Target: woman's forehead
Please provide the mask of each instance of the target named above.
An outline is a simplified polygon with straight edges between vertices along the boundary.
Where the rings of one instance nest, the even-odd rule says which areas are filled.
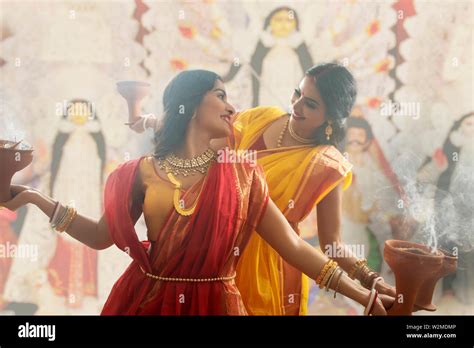
[[[214,89],[220,88],[219,89],[225,90],[225,86],[223,82],[221,80],[217,79],[216,80],[216,81],[214,85]]]

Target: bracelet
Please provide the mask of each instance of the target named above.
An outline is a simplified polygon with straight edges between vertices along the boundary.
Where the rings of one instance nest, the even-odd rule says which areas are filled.
[[[367,260],[365,259],[360,259],[356,261],[348,275],[351,279],[354,279],[354,275],[359,272],[361,268],[367,264]]]
[[[373,307],[378,291],[374,289],[373,288],[370,292],[369,302],[368,303],[365,309],[364,314],[365,315],[369,315],[370,311],[374,308]]]
[[[59,220],[54,226],[55,230],[58,232],[60,231],[61,225],[62,227],[67,220],[69,216],[71,212],[71,208],[68,206],[66,206],[65,209],[65,211]]]
[[[71,212],[65,222],[63,226],[59,227],[58,227],[57,231],[59,232],[63,232],[67,230],[77,215],[77,210],[73,208],[71,208]]]
[[[328,292],[330,288],[331,283],[335,275],[340,268],[341,267],[336,266],[335,270],[332,272],[326,285],[326,292]]]
[[[333,262],[331,266],[325,275],[319,286],[320,289],[327,286],[329,280],[334,273],[338,266],[337,262]]]
[[[66,231],[74,219],[77,215],[77,211],[76,209],[72,207],[68,207],[67,215],[62,224],[58,225],[56,229],[59,233]]]
[[[377,272],[371,271],[368,267],[364,266],[364,273],[361,278],[360,281],[363,286],[369,290],[374,280],[380,276]]]
[[[57,217],[58,212],[59,214],[59,205],[60,207],[59,201],[57,201],[52,215],[49,221],[49,223],[53,223],[51,222],[54,221]]]
[[[316,284],[320,285],[322,281],[327,272],[332,265],[335,261],[334,261],[330,259],[330,260],[327,261],[323,267],[320,273],[316,279]]]
[[[344,273],[342,269],[340,269],[340,273],[338,274],[338,278],[337,280],[335,289],[334,294],[334,298],[336,298],[336,294],[339,287],[340,281],[343,273]]]
[[[371,313],[374,307],[378,297],[378,292],[379,291],[375,290],[375,294],[374,299],[372,302],[372,305],[369,310],[368,315],[371,315]]]
[[[56,229],[57,226],[63,223],[65,218],[66,218],[68,210],[68,209],[67,205],[64,209],[64,211],[60,217],[57,216],[55,220],[52,221],[51,226],[54,229]]]
[[[146,124],[148,120],[155,117],[153,114],[145,114],[147,115],[142,115],[143,123],[142,125],[144,130],[148,129],[149,128],[155,128],[153,127],[147,127],[147,124]]]
[[[379,277],[375,278],[372,283],[371,290],[375,289],[375,287],[378,281],[384,281],[382,277],[380,275]]]

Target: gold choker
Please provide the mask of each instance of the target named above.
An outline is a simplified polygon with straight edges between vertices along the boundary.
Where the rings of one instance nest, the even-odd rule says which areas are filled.
[[[185,159],[177,157],[176,155],[172,153],[168,155],[164,158],[158,158],[157,163],[160,169],[164,170],[168,173],[170,172],[176,175],[181,175],[185,176],[191,175],[197,173],[205,174],[214,160],[216,159],[217,155],[215,151],[209,148],[203,154],[194,157],[190,159]]]

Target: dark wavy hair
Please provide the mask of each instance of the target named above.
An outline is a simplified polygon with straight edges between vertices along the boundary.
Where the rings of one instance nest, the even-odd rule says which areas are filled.
[[[321,126],[316,129],[314,136],[316,140],[316,145],[327,144],[333,145],[340,149],[345,136],[346,130],[345,126],[346,120],[349,116],[357,96],[357,86],[354,78],[347,68],[337,63],[324,63],[312,67],[306,71],[305,75],[315,79],[315,85],[319,92],[326,107],[326,113],[327,119]],[[329,140],[327,140],[325,131],[330,121],[333,131]]]
[[[207,92],[212,90],[217,80],[222,80],[220,76],[213,72],[205,70],[187,70],[180,73],[172,79],[164,90],[163,99],[163,109],[164,115],[154,135],[154,142],[155,146],[154,157],[161,158],[174,151],[183,141],[190,121]]]

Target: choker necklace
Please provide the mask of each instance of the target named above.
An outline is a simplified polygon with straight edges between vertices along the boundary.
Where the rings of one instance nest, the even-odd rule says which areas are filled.
[[[316,140],[315,138],[310,139],[306,138],[303,138],[297,135],[293,128],[291,123],[288,118],[288,129],[291,137],[296,141],[303,144],[313,144],[317,141]]]
[[[173,204],[177,213],[183,216],[189,216],[193,214],[195,210],[201,194],[200,191],[190,208],[185,208],[183,205],[183,201],[180,197],[182,188],[181,182],[176,179],[175,175],[180,175],[187,176],[198,172],[204,174],[206,173],[210,166],[215,160],[217,155],[215,151],[209,148],[207,151],[202,154],[189,159],[178,158],[176,155],[171,153],[164,158],[158,158],[157,161],[159,168],[165,171],[169,180],[175,187],[173,197]]]
[[[176,175],[181,175],[185,176],[192,175],[198,173],[205,174],[209,168],[216,158],[217,155],[215,151],[209,148],[202,154],[194,157],[190,159],[185,159],[178,157],[172,153],[168,155],[164,158],[158,158],[157,161],[159,168],[167,172]]]

